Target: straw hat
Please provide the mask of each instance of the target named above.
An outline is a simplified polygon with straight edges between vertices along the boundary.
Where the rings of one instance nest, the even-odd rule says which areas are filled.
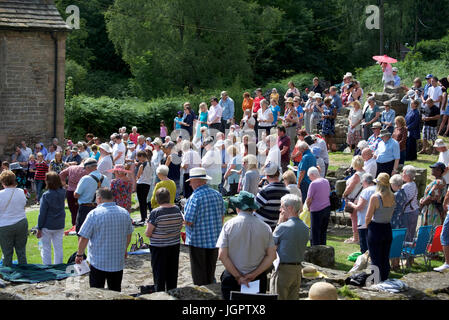
[[[325,282],[317,282],[313,284],[309,290],[308,296],[307,300],[338,300],[338,295],[337,290],[332,284]]]
[[[381,138],[385,136],[390,136],[392,135],[390,131],[388,129],[384,129],[380,131],[379,137]]]
[[[292,97],[288,97],[286,101],[284,102],[287,103],[292,103],[293,105],[294,102]]]
[[[112,149],[108,143],[102,143],[99,147],[99,148],[104,150],[104,151],[108,153],[112,153]]]
[[[384,173],[380,173],[374,181],[376,184],[385,186],[389,186],[390,184],[389,179],[390,181],[390,175],[386,173],[382,172]]]
[[[312,91],[310,93],[309,91],[308,98],[314,99],[313,98],[315,94],[315,93],[316,92]]]
[[[380,122],[376,122],[372,124],[372,129],[382,128],[382,124]]]
[[[313,98],[316,99],[322,99],[322,97],[320,93],[316,93]]]
[[[190,171],[189,175],[189,179],[186,180],[186,182],[190,181],[192,179],[196,179],[211,180],[212,178],[206,174],[206,170],[205,169],[201,167],[196,167],[198,168],[192,168]]]

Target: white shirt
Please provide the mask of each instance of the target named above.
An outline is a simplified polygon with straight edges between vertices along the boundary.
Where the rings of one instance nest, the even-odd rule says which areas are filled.
[[[0,227],[10,226],[26,218],[25,207],[27,201],[23,190],[19,188],[6,188],[0,192]]]
[[[349,114],[349,119],[353,125],[363,119],[363,116],[362,109],[359,109],[356,111],[353,109],[352,108]],[[361,121],[354,129],[349,129],[351,132],[358,131],[361,129],[360,125]]]
[[[363,198],[366,202],[364,208],[363,208],[359,211],[357,211],[357,222],[358,226],[363,226],[358,229],[366,229],[365,223],[365,219],[368,208],[368,205],[371,197],[376,191],[376,186],[371,186],[367,188],[362,190],[359,197],[359,201]]]
[[[112,172],[107,172],[107,170],[109,170],[113,168],[112,160],[110,155],[108,155],[98,160],[100,161],[98,163],[97,169],[100,173],[106,176],[109,180],[110,182],[112,179]]]
[[[198,152],[194,150],[190,150],[186,152],[184,152],[182,158],[181,167],[182,167],[187,164],[187,167],[184,172],[186,173],[190,173],[190,170],[201,165],[201,158]]]
[[[244,118],[242,119],[245,123],[242,129],[243,131],[248,130],[252,130],[254,129],[255,121],[254,117],[250,116],[244,116]],[[247,125],[249,124],[253,126],[253,128],[251,128]]]
[[[444,151],[446,152],[441,152],[439,153],[439,157],[437,162],[441,162],[445,164],[446,166],[446,168],[449,164],[449,150]],[[449,171],[447,174],[443,176],[443,178],[446,184],[449,184]]]
[[[139,184],[144,184],[151,185],[154,179],[154,168],[151,162],[149,161],[148,161],[144,168],[140,177],[137,181],[136,183]],[[142,163],[141,166],[143,165]]]
[[[218,103],[215,107],[213,106],[210,107],[208,111],[208,121],[214,123],[221,123],[222,111],[223,111],[221,106]]]
[[[321,168],[320,172],[320,176],[323,178],[325,178],[325,163],[324,161],[320,156],[317,160],[316,158],[317,166]]]
[[[84,152],[80,152],[79,154],[82,160],[83,159],[89,158],[89,153],[86,151],[82,151]]]
[[[222,162],[221,151],[215,148],[211,148],[211,149],[207,151],[203,157],[201,162],[201,166],[206,169],[206,174],[212,178],[209,182],[210,185],[220,185],[222,178],[222,172],[221,168]]]
[[[121,151],[122,153],[122,154],[116,161],[115,159],[115,164],[124,164],[125,160],[126,148],[123,142],[118,143],[120,144],[114,144],[112,151],[113,158],[116,159],[116,158]]]
[[[271,162],[273,164],[274,164],[279,167],[281,166],[281,153],[279,148],[276,144],[275,146],[271,147],[265,160],[265,165],[269,163],[267,162]]]
[[[261,122],[261,120],[266,121],[268,121],[270,117],[270,114],[272,114],[272,112],[270,108],[267,108],[264,113],[261,107],[257,112],[259,124],[259,127],[268,127],[272,126],[272,122]]]
[[[314,147],[318,147],[321,149],[320,158],[321,158],[325,161],[324,162],[328,164],[329,162],[329,158],[327,146],[325,140],[318,138],[317,138],[316,142],[310,146],[310,150],[311,149]]]
[[[375,179],[377,171],[377,166],[376,159],[372,158],[367,161],[364,162],[364,165],[363,170],[367,173],[371,174]]]
[[[436,86],[436,87],[431,86],[428,90],[428,97],[432,99],[434,101],[438,100],[440,96],[442,96],[443,93],[441,88],[440,86]],[[441,102],[434,102],[434,104],[438,107],[440,107]]]

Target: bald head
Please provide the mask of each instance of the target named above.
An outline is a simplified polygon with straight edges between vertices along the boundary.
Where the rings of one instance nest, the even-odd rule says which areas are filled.
[[[362,151],[361,155],[364,161],[367,161],[371,159],[373,155],[373,154],[372,150],[369,148],[364,148]]]

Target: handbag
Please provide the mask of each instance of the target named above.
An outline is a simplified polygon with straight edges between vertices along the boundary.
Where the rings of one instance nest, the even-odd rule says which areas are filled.
[[[345,204],[344,211],[352,214],[354,211],[353,207],[348,206],[348,202],[353,202],[356,198],[357,200],[357,198],[363,189],[363,187],[362,185],[356,196],[353,198],[352,199],[348,198],[348,201],[345,201]]]
[[[13,189],[13,192],[12,192],[10,197],[4,209],[2,210],[6,211],[7,207],[8,208],[13,196],[15,192],[15,189]]]

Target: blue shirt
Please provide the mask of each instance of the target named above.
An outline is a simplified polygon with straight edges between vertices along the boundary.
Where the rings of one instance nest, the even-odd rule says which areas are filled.
[[[281,111],[279,106],[278,105],[274,106],[270,105],[269,107],[273,115],[273,120],[272,124],[275,125],[276,125],[278,120],[278,116],[280,112]]]
[[[222,228],[222,218],[225,213],[225,208],[223,199],[221,194],[206,184],[195,189],[187,201],[185,208],[185,214],[184,218],[186,222],[190,222],[194,225],[185,227],[186,233],[186,245],[202,248],[215,248],[220,233]]]
[[[337,113],[339,113],[342,107],[342,102],[340,96],[337,94],[336,94],[332,97],[332,101],[331,104],[335,106],[337,109]]]
[[[222,120],[224,120],[226,121],[233,118],[234,116],[234,101],[229,97],[228,96],[225,102],[223,99],[220,99],[219,104],[222,108]]]
[[[50,189],[43,194],[40,203],[40,210],[38,220],[38,229],[41,230],[44,228],[51,230],[56,230],[63,229],[65,225],[65,218],[66,214],[65,209],[65,196],[66,192],[64,188],[60,188],[56,190]]]
[[[414,109],[410,109],[407,113],[405,117],[407,127],[409,136],[416,139],[420,139],[420,119],[419,112],[417,109],[413,110]]]
[[[305,174],[303,180],[301,180],[310,185],[311,181],[307,174],[308,169],[316,166],[316,157],[311,153],[310,148],[303,153],[303,157],[299,165],[298,166],[298,178],[301,171],[305,171]]]
[[[82,177],[78,183],[75,193],[79,194],[78,203],[81,204],[88,203],[92,203],[97,189],[97,183],[89,174]],[[110,183],[107,177],[104,175],[103,181],[100,187],[109,187]],[[99,171],[96,170],[90,173],[90,175],[93,175],[99,179],[100,179],[102,175]]]
[[[87,216],[79,232],[80,236],[89,239],[88,248],[88,262],[97,269],[108,272],[115,272],[123,270],[125,261],[125,253],[127,249],[127,236],[133,233],[132,221],[127,210],[118,206],[113,202],[101,203],[97,208],[93,209]]]
[[[174,119],[175,125],[175,129],[177,130],[181,129],[181,124],[178,122],[182,122],[183,118],[181,117],[175,117]]]
[[[303,108],[300,104],[296,109],[298,115],[298,119],[304,112]]]
[[[424,86],[424,100],[427,100],[428,96],[428,90],[432,85],[428,83]]]
[[[390,162],[397,159],[400,159],[400,150],[399,143],[391,137],[386,143],[383,141],[380,142],[375,153],[377,156],[376,162],[381,163],[385,163]]]
[[[401,78],[397,75],[395,76],[394,77],[394,85],[395,87],[399,87],[400,86]]]
[[[390,111],[387,112],[385,109],[381,114],[381,122],[386,122],[391,123],[394,128],[394,120],[396,115],[394,110],[390,108]]]

